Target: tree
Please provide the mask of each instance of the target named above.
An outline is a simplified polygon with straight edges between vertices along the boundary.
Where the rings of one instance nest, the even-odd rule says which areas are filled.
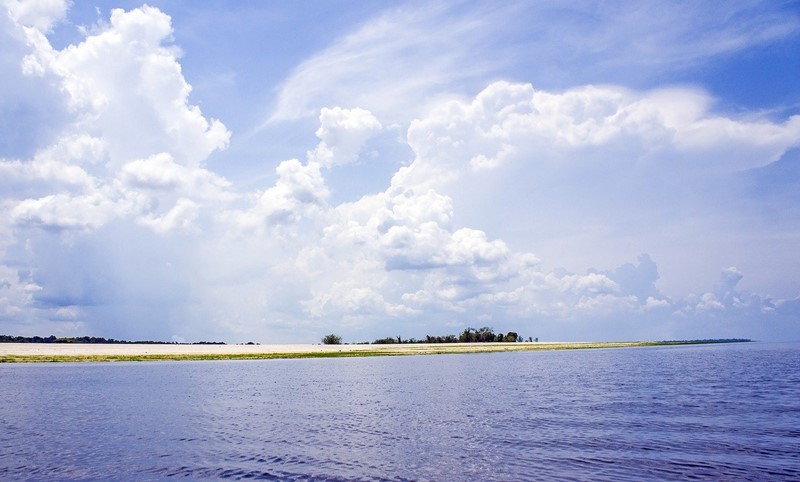
[[[495,341],[495,336],[491,327],[483,327],[476,331],[476,340],[474,341],[481,342],[491,342]]]
[[[328,345],[338,345],[342,343],[342,337],[335,334],[331,334],[324,336],[322,339],[322,343]]]
[[[464,343],[470,343],[476,341],[476,331],[471,327],[464,330],[459,337],[458,341]]]

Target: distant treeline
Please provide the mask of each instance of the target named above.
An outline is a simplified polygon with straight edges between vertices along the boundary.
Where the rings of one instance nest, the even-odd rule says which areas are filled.
[[[40,337],[38,336],[28,337],[4,335],[0,335],[0,343],[64,343],[87,344],[175,344],[210,345],[224,345],[224,342],[205,342],[205,341],[190,343],[167,342],[159,341],[133,341],[117,340],[112,338],[92,337],[88,336],[76,337],[56,337],[52,335],[48,337]]]
[[[501,342],[521,342],[525,340],[516,332],[500,333],[495,334],[492,328],[486,327],[477,329],[471,328],[465,329],[459,336],[454,335],[436,336],[428,335],[423,339],[409,338],[411,339],[402,339],[402,337],[390,337],[374,340],[372,344],[403,344],[426,343],[478,343]],[[531,336],[528,341],[535,341]]]
[[[678,344],[682,345],[691,344],[710,344],[731,343],[735,343],[750,342],[754,341],[750,339],[738,338],[731,338],[727,339],[708,339],[686,340],[666,340],[658,342],[660,344]]]

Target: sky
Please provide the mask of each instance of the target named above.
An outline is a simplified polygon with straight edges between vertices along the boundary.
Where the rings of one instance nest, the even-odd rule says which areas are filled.
[[[771,341],[800,339],[800,1],[563,1],[486,2],[444,1],[171,2],[0,0],[0,333],[17,335],[96,336],[132,340],[315,343],[330,332],[354,343],[392,336],[424,338],[485,326],[545,341],[743,338]]]

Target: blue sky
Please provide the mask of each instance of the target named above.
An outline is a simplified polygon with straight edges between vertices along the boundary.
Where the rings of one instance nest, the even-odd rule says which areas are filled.
[[[354,343],[386,336],[423,337],[483,326],[547,340],[597,340],[744,337],[767,340],[800,339],[800,41],[800,3],[796,2],[388,2],[81,2],[5,0],[1,12],[0,183],[0,332],[27,335],[89,335],[131,339],[314,342],[331,331]]]

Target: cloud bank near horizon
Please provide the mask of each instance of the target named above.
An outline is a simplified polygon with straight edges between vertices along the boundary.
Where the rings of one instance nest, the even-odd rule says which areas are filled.
[[[208,160],[227,149],[234,135],[222,121],[206,116],[190,95],[170,17],[154,6],[112,11],[108,20],[89,29],[82,42],[55,49],[46,35],[66,14],[66,4],[10,2],[3,23],[3,44],[11,46],[0,67],[11,83],[0,99],[4,123],[21,111],[31,113],[30,131],[5,139],[0,168],[0,331],[22,334],[92,335],[136,339],[310,342],[329,332],[342,333],[347,341],[361,341],[398,333],[407,336],[454,333],[468,326],[488,326],[542,339],[644,339],[730,337],[777,339],[800,336],[800,294],[795,286],[779,297],[740,287],[747,273],[729,263],[717,265],[719,280],[699,290],[672,292],[660,288],[660,261],[650,249],[663,250],[673,262],[684,252],[664,246],[689,237],[704,250],[720,249],[711,259],[742,256],[727,243],[741,243],[745,252],[757,243],[742,226],[758,227],[757,210],[738,205],[748,174],[788,161],[800,145],[800,115],[775,117],[754,111],[734,115],[716,110],[713,96],[699,88],[667,86],[645,90],[610,84],[543,90],[528,82],[489,80],[469,97],[448,95],[432,98],[401,127],[398,142],[411,154],[393,170],[382,189],[359,194],[348,202],[333,201],[331,179],[338,170],[360,171],[379,161],[388,139],[396,139],[401,108],[449,74],[447,69],[415,77],[423,85],[398,90],[393,104],[375,104],[385,92],[382,80],[346,68],[345,55],[379,33],[368,25],[300,66],[279,94],[278,113],[317,110],[316,145],[297,146],[298,157],[274,165],[272,182],[255,191],[241,188],[211,167]],[[344,70],[328,79],[335,83],[346,73],[363,79],[364,103],[344,92],[338,97],[356,103],[319,105],[322,88],[310,88],[325,57]],[[581,251],[586,269],[567,270],[558,247]],[[790,256],[798,230],[789,228],[771,234],[790,239],[776,250],[777,262]],[[690,261],[696,249],[676,271],[687,277],[699,271]],[[461,18],[450,27],[466,33],[477,27]],[[377,23],[421,21],[381,15]],[[365,58],[381,65],[386,52],[373,52]],[[411,48],[402,42],[390,46],[389,54]],[[444,66],[451,70],[465,61],[460,56]],[[293,116],[273,114],[273,123]]]

